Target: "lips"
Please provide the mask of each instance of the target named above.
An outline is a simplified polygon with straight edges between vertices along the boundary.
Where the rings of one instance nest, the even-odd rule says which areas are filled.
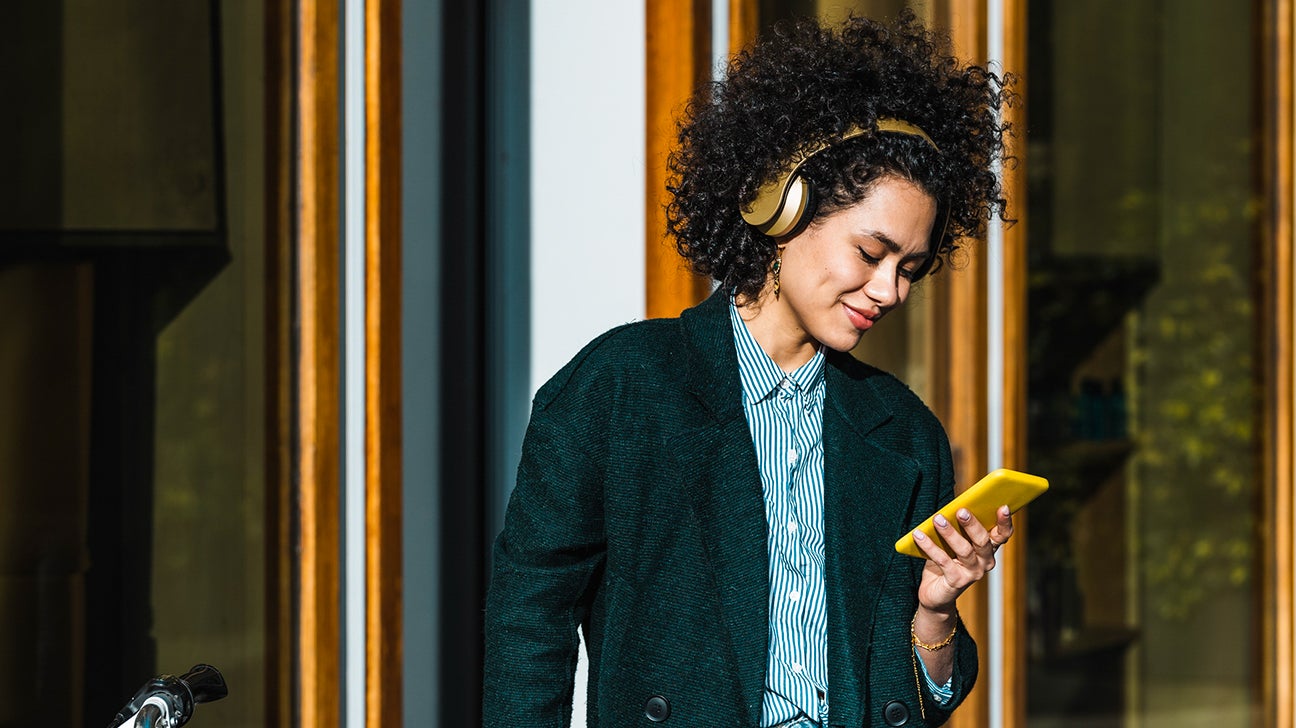
[[[867,314],[846,304],[843,304],[846,314],[852,325],[859,331],[865,331],[869,330],[880,316],[880,314]]]

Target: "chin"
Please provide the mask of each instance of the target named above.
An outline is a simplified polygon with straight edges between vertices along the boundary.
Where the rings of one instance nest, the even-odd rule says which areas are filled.
[[[864,332],[856,332],[852,334],[839,334],[819,339],[820,343],[827,348],[839,352],[848,352],[854,349],[858,345],[862,338]]]

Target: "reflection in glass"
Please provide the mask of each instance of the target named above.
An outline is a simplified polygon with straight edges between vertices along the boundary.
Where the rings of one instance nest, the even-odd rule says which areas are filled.
[[[1257,557],[1262,473],[1261,341],[1256,128],[1254,18],[1258,14],[1208,3],[1123,3],[1104,0],[1090,3],[1029,3],[1029,468],[1051,479],[1052,492],[1032,506],[1029,536],[1029,726],[1211,726],[1252,724],[1259,716],[1261,598]]]
[[[267,45],[264,8],[246,3],[212,3],[47,3],[25,0],[12,5],[14,53],[54,64],[12,67],[23,80],[12,109],[36,110],[10,125],[1,146],[34,144],[5,175],[8,206],[0,214],[0,300],[8,317],[0,329],[0,635],[0,726],[105,725],[141,685],[158,673],[181,674],[200,661],[217,665],[234,695],[202,711],[202,725],[265,726],[271,634],[267,619],[267,546],[267,408],[278,392],[267,391],[266,153]],[[113,232],[110,247],[55,247],[61,236],[88,228]],[[212,133],[218,120],[220,163],[231,171],[228,190],[214,170]],[[184,245],[159,246],[156,236],[174,231]],[[95,78],[121,80],[95,91]],[[42,129],[29,139],[18,128]]]

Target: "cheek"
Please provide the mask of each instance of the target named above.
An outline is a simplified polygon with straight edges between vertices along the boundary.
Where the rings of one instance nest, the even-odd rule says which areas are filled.
[[[829,261],[818,258],[804,260],[804,265],[797,266],[794,273],[797,286],[804,294],[812,296],[817,292],[823,292],[830,288],[835,287],[841,276],[841,272]],[[785,276],[787,272],[785,268]]]
[[[814,299],[835,299],[843,294],[861,289],[867,282],[872,272],[868,266],[862,264],[858,257],[805,249],[802,257],[793,269],[785,258],[784,267],[785,285],[790,271],[795,276],[801,295],[807,302]]]
[[[823,281],[839,288],[852,289],[863,285],[871,273],[869,266],[863,264],[861,260],[855,255],[838,255],[833,257],[820,260],[820,271]]]

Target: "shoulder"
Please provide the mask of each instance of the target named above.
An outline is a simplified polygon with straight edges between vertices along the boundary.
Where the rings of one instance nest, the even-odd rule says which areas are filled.
[[[654,380],[679,370],[676,360],[682,355],[679,318],[645,320],[624,324],[609,330],[588,343],[561,369],[542,386],[536,394],[534,405],[537,410],[546,409],[559,400],[573,394],[586,398],[617,392],[630,380]]]

